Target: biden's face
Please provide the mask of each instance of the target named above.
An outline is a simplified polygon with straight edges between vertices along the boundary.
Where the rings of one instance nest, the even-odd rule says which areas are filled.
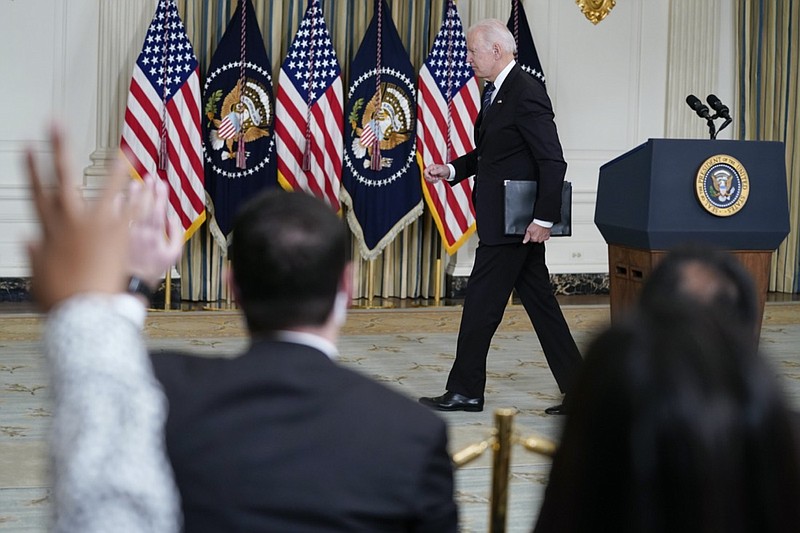
[[[483,79],[489,79],[493,82],[498,72],[499,47],[487,41],[480,32],[472,32],[467,37],[467,62],[473,69],[477,77]]]

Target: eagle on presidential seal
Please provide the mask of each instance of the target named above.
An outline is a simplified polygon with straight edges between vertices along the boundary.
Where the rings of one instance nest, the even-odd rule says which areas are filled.
[[[244,89],[240,91],[240,84],[235,84],[226,96],[222,99],[223,90],[214,91],[206,102],[205,113],[209,121],[208,141],[213,150],[222,150],[220,156],[221,160],[233,159],[236,155],[236,149],[235,144],[242,140],[248,143],[270,135],[270,127],[273,117],[270,97],[268,91],[259,81],[249,78],[244,82]],[[221,98],[221,107],[217,107]]]
[[[376,138],[381,153],[394,148],[412,139],[416,120],[410,101],[402,88],[394,84],[384,82],[364,106],[365,97],[357,99],[349,116],[349,121],[354,134],[351,147],[353,156],[358,159],[364,159],[363,164],[364,168],[369,168],[372,160],[375,156],[373,152]],[[380,168],[389,168],[392,164],[392,158],[381,157]],[[358,116],[363,107],[363,113]]]
[[[711,173],[711,178],[708,182],[709,196],[716,198],[717,202],[724,203],[730,201],[732,197],[736,194],[737,189],[734,182],[734,175],[726,168],[722,167],[715,170]]]

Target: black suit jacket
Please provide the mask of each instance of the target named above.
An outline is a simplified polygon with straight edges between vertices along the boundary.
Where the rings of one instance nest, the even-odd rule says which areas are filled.
[[[491,245],[521,242],[520,236],[507,237],[504,233],[504,180],[535,180],[539,182],[534,218],[555,222],[560,221],[561,191],[567,167],[558,136],[550,100],[543,85],[521,69],[518,64],[512,68],[485,114],[480,113],[474,129],[476,149],[451,162],[456,171],[453,184],[474,175],[473,201],[476,213],[477,230],[481,243]]]
[[[369,532],[394,531],[456,532],[457,512],[453,499],[453,481],[444,422],[429,410],[378,383],[331,361],[325,354],[305,345],[267,340],[256,341],[246,353],[234,359],[212,359],[180,354],[153,354],[155,374],[162,383],[170,404],[166,430],[167,448],[181,494],[186,532]]]

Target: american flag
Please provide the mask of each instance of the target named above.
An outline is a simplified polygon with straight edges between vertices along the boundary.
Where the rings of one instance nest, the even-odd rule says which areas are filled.
[[[323,16],[319,0],[310,0],[306,12],[281,68],[279,76],[276,107],[276,146],[278,158],[278,181],[286,190],[303,190],[325,200],[336,211],[340,210],[339,192],[341,185],[343,150],[343,92],[341,70]]]
[[[187,240],[205,220],[204,200],[205,196],[200,116],[200,92],[198,64],[174,0],[159,0],[154,17],[147,31],[142,50],[134,66],[120,145],[122,151],[140,179],[149,173],[167,182],[170,192],[170,217],[175,217],[182,225]]]
[[[473,136],[474,123],[480,108],[480,91],[478,81],[471,68],[466,62],[466,41],[462,24],[453,0],[448,0],[447,11],[430,53],[419,74],[417,148],[425,167],[434,163],[445,163],[474,149]],[[473,177],[452,186],[444,182],[429,183],[423,180],[423,192],[447,252],[452,255],[469,237],[476,229],[472,197]]]

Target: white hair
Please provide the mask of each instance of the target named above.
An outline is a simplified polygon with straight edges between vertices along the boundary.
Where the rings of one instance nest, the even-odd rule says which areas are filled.
[[[505,23],[498,19],[485,19],[476,23],[469,28],[467,34],[470,35],[479,35],[481,40],[485,43],[488,48],[497,43],[503,53],[516,54],[516,44],[514,36],[508,29]]]

